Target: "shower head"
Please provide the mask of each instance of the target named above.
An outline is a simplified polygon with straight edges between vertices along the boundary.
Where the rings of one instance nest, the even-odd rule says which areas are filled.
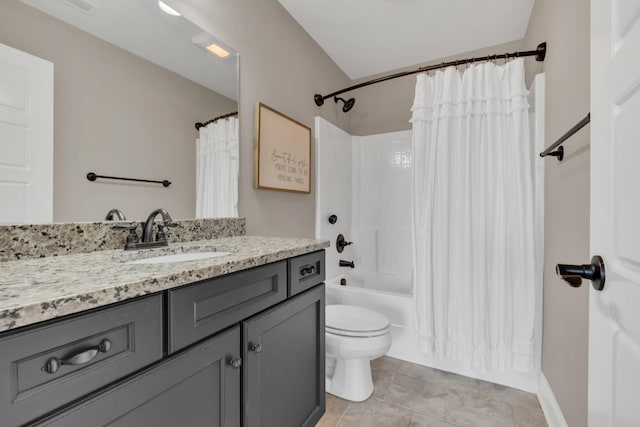
[[[334,100],[337,104],[338,101],[342,101],[344,104],[342,110],[342,111],[346,113],[352,109],[355,103],[355,98],[351,98],[347,100],[337,96],[334,96]]]

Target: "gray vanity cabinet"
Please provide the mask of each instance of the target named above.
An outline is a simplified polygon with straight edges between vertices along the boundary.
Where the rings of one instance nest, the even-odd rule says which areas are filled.
[[[114,427],[168,426],[205,427],[223,426],[228,427],[240,426],[241,402],[240,388],[241,382],[241,367],[239,362],[240,328],[236,326],[211,338],[112,388],[54,418],[42,422],[37,426],[66,427],[96,427],[108,425]]]
[[[313,427],[325,412],[324,375],[325,334],[324,250],[307,254],[210,279],[70,317],[0,335],[0,426],[99,427],[180,427]]]
[[[324,374],[325,367],[324,358],[325,351],[324,316],[324,286],[321,285],[298,295],[275,307],[251,318],[243,323],[244,381],[244,427],[313,427],[325,411]]]

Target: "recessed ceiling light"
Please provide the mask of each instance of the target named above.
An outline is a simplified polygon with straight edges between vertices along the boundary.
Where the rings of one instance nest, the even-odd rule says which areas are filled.
[[[163,2],[164,1],[159,0],[158,3],[159,8],[164,12],[170,15],[175,16],[181,16],[181,14]]]
[[[224,58],[230,55],[230,52],[229,52],[220,46],[214,43],[206,47],[207,49],[208,50],[221,58]]]
[[[192,42],[198,46],[205,49],[221,58],[226,58],[230,56],[235,54],[234,50],[226,44],[218,40],[210,34],[204,31],[197,35],[192,38]]]

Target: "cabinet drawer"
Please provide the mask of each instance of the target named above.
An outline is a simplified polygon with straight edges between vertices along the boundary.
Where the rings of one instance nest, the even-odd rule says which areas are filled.
[[[169,292],[169,351],[174,352],[200,340],[286,299],[287,294],[286,285],[286,260],[271,264],[213,279],[207,280]]]
[[[235,327],[212,338],[177,356],[173,357],[122,382],[65,411],[41,421],[36,427],[96,427],[100,426],[121,427],[240,427],[241,369],[234,369],[229,362],[239,358],[240,344],[240,327]]]
[[[315,252],[293,258],[288,260],[288,275],[289,279],[288,286],[288,295],[290,297],[309,289],[321,283],[325,280],[325,250]]]
[[[0,337],[0,411],[3,426],[16,426],[41,416],[86,394],[162,358],[162,295],[157,295],[64,320],[55,321],[17,333]]]

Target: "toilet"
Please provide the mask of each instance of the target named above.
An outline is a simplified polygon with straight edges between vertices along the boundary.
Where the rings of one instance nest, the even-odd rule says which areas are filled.
[[[389,349],[391,344],[390,323],[387,317],[373,310],[362,307],[338,304],[326,306],[325,318],[326,372],[326,391],[344,399],[357,402],[366,400],[373,393],[373,385],[370,364],[370,360],[383,356]]]

